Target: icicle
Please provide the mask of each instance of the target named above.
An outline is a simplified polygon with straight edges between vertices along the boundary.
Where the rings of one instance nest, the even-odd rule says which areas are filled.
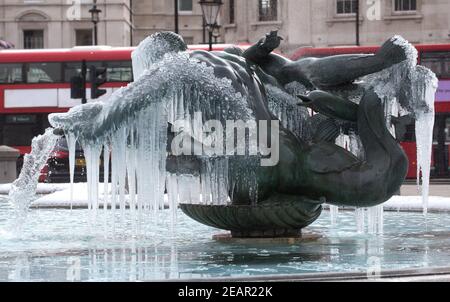
[[[123,126],[115,132],[113,136],[111,137],[112,141],[112,170],[115,175],[115,180],[117,183],[117,187],[119,195],[119,200],[121,223],[123,224],[125,220],[125,197],[126,175],[126,153],[127,133],[126,128],[127,127]]]
[[[368,233],[371,234],[382,234],[383,232],[383,205],[378,206],[372,207],[367,209],[367,217],[368,223],[367,221],[368,229]]]
[[[355,216],[357,231],[359,233],[365,233],[365,208],[358,208],[356,209],[355,210]]]
[[[339,207],[337,206],[329,205],[330,216],[331,224],[332,225],[336,225],[339,212]]]
[[[417,182],[419,186],[421,183],[421,191],[423,203],[423,211],[424,215],[427,215],[428,209],[429,190],[431,161],[432,155],[433,129],[435,116],[434,112],[429,114],[425,114],[418,118],[416,122],[416,132],[417,154]]]
[[[97,215],[99,207],[99,196],[98,192],[99,180],[100,157],[101,151],[103,144],[87,144],[83,142],[82,145],[83,145],[84,155],[86,160],[87,176],[88,203],[88,207],[91,212],[90,218],[94,219],[89,221],[95,223],[97,219]]]
[[[72,210],[73,205],[74,191],[74,186],[73,188],[74,182],[75,162],[76,152],[76,148],[77,140],[74,134],[69,132],[65,133],[69,154],[69,163],[70,185],[70,209]]]
[[[421,66],[417,66],[412,88],[413,92],[416,118],[416,132],[417,154],[417,181],[420,185],[420,179],[422,185],[423,213],[427,216],[428,208],[428,202],[431,162],[432,154],[433,134],[435,115],[434,107],[435,95],[438,85],[438,81],[434,74],[429,70]]]
[[[103,209],[104,221],[104,225],[105,235],[107,231],[107,213],[109,197],[109,177],[110,155],[110,147],[108,144],[104,144],[103,147],[103,173],[104,177],[103,196]]]
[[[127,174],[129,193],[129,206],[131,214],[131,219],[132,225],[133,235],[137,235],[136,220],[136,168],[137,164],[136,157],[135,131],[134,126],[130,128],[129,139],[130,141],[126,151],[127,151],[126,157],[127,167]]]
[[[174,230],[174,228],[176,221],[176,210],[178,207],[178,179],[176,174],[172,174],[168,173],[166,181],[167,187],[168,204],[171,212],[171,222],[170,220],[171,234]]]
[[[266,88],[268,95],[268,106],[270,111],[280,120],[281,124],[299,138],[306,141],[310,140],[311,136],[311,131],[308,119],[309,119],[308,109],[297,105],[299,101],[295,96],[299,94],[306,94],[307,92],[306,88],[299,83],[294,82],[289,84],[285,87],[288,93],[276,87],[269,85]]]

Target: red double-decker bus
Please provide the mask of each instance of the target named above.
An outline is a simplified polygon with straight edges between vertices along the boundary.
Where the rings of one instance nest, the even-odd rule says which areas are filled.
[[[433,157],[431,170],[433,178],[450,178],[450,44],[443,44],[441,45],[415,45],[419,53],[419,64],[426,66],[436,73],[439,80],[439,87],[435,98],[436,118],[434,131],[433,150]],[[323,57],[342,54],[356,54],[360,53],[367,54],[374,54],[380,47],[361,47],[351,46],[349,47],[313,48],[302,48],[296,51],[291,57],[292,60],[297,60],[306,57]],[[412,124],[408,126],[406,135],[402,145],[409,158],[410,166],[407,178],[416,178],[417,172],[415,133],[415,125]]]
[[[101,87],[107,90],[106,94],[96,100],[107,99],[115,90],[126,85],[133,80],[131,57],[134,47],[116,48],[105,46],[94,46],[92,47],[77,47],[69,49],[15,50],[0,50],[0,145],[7,145],[18,149],[22,155],[30,152],[32,138],[43,133],[46,128],[50,127],[48,120],[48,114],[58,112],[65,112],[74,106],[80,104],[81,100],[70,99],[70,79],[81,72],[82,60],[86,61],[88,78],[89,76],[89,66],[106,67],[106,83]],[[208,46],[202,45],[189,45],[190,50],[208,50]],[[220,44],[213,45],[213,50],[222,50],[232,45]],[[90,103],[90,87],[88,83],[86,95]],[[55,156],[67,157],[66,153]],[[19,169],[22,164],[19,159]]]
[[[22,50],[0,50],[0,144],[11,146],[20,150],[21,154],[29,152],[32,138],[41,133],[48,127],[48,114],[56,112],[65,112],[73,106],[80,104],[80,100],[70,99],[70,79],[81,71],[81,62],[85,60],[89,71],[89,66],[106,67],[107,82],[101,87],[106,89],[107,93],[98,99],[106,99],[117,89],[126,85],[133,80],[131,53],[134,48],[116,48],[100,46],[101,47],[77,47],[70,49]],[[191,45],[190,49],[201,50],[207,50],[207,46],[201,45]],[[222,50],[231,45],[214,45],[214,50]],[[88,103],[90,100],[90,88],[88,83],[87,92]]]

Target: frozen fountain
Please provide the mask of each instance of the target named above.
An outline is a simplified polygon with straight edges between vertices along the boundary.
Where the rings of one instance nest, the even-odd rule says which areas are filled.
[[[33,141],[33,151],[25,160],[24,169],[10,192],[10,199],[19,216],[31,203],[39,172],[60,134],[64,133],[68,141],[72,183],[76,141],[83,146],[87,164],[88,214],[83,220],[92,228],[94,237],[99,236],[96,226],[103,226],[103,237],[138,238],[138,246],[152,238],[173,243],[162,245],[176,258],[179,239],[177,232],[185,239],[197,236],[184,227],[193,223],[180,215],[180,211],[205,225],[230,231],[233,238],[301,238],[301,230],[316,221],[323,226],[325,219],[319,219],[323,204],[329,204],[332,224],[338,226],[338,206],[357,208],[356,214],[358,230],[364,234],[366,218],[368,233],[383,233],[384,220],[382,204],[398,191],[406,175],[407,159],[398,143],[392,135],[396,119],[409,114],[416,119],[418,155],[425,214],[427,207],[435,94],[437,81],[433,73],[417,64],[417,51],[402,38],[397,36],[387,41],[376,55],[356,55],[304,60],[292,62],[271,53],[281,41],[274,31],[245,51],[233,47],[221,52],[188,51],[179,35],[165,32],[153,35],[142,42],[133,54],[134,82],[114,93],[108,100],[74,107],[68,113],[51,115],[49,119],[54,129]],[[99,164],[101,156],[111,159],[111,183],[99,184]],[[104,176],[109,174],[109,165],[104,164]],[[339,216],[348,221],[348,212]],[[104,253],[107,264],[110,254]]]

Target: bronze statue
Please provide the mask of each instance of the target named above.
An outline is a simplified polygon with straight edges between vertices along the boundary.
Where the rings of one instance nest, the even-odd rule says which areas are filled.
[[[368,89],[364,94],[359,105],[319,89],[323,88],[344,86],[363,76],[381,71],[407,59],[404,49],[391,40],[387,41],[375,55],[342,55],[323,58],[308,58],[297,61],[292,61],[271,52],[280,45],[282,38],[274,31],[242,53],[239,49],[234,48],[220,52],[193,51],[191,56],[214,67],[217,77],[227,77],[233,80],[237,91],[242,91],[242,87],[239,83],[244,82],[248,88],[256,118],[269,120],[274,118],[268,109],[264,90],[267,83],[281,87],[296,80],[313,91],[307,95],[299,95],[300,106],[308,106],[324,116],[355,124],[365,152],[365,159],[361,160],[332,141],[317,140],[311,143],[302,141],[284,128],[280,128],[280,163],[274,167],[258,167],[258,206],[251,205],[249,188],[244,186],[235,186],[230,194],[233,198],[233,205],[228,207],[215,206],[182,205],[183,211],[192,217],[206,224],[231,230],[235,236],[262,236],[287,235],[314,221],[320,213],[321,204],[325,202],[337,205],[363,207],[375,206],[386,201],[398,191],[406,176],[408,165],[408,159],[401,147],[386,127],[383,104],[375,92]],[[257,80],[261,81],[264,85],[258,85]],[[274,225],[270,226],[269,219]],[[264,208],[268,212],[263,214]]]

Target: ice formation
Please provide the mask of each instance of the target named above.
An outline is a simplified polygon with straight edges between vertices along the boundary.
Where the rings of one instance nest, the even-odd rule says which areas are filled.
[[[104,182],[104,192],[110,191],[112,220],[117,218],[115,214],[118,209],[122,222],[126,206],[125,196],[130,195],[130,210],[133,215],[133,227],[139,233],[139,226],[148,215],[156,219],[156,211],[164,208],[164,192],[166,188],[169,199],[169,205],[173,214],[172,220],[176,221],[176,210],[180,202],[211,204],[225,204],[229,202],[228,193],[228,159],[224,156],[215,156],[207,158],[200,158],[201,165],[194,171],[174,174],[166,173],[167,144],[168,139],[167,126],[181,120],[188,123],[183,130],[187,135],[199,139],[195,132],[204,125],[194,125],[193,115],[200,113],[203,120],[215,120],[224,121],[228,119],[248,121],[254,115],[242,95],[236,92],[227,78],[216,78],[212,68],[189,57],[187,53],[175,51],[163,53],[159,51],[148,53],[150,44],[158,44],[155,40],[147,39],[133,54],[133,64],[136,81],[117,91],[105,102],[98,102],[72,108],[67,114],[54,114],[49,117],[51,124],[69,134],[71,147],[75,138],[82,144],[85,153],[87,169],[89,205],[94,222],[97,218],[100,208],[106,209],[107,201],[104,197],[103,205],[99,203],[99,159],[102,152],[104,161],[104,176],[111,172],[111,186]],[[111,171],[106,163],[111,157]]]
[[[380,72],[363,78],[364,85],[375,88],[373,89],[385,103],[386,113],[386,120],[388,127],[392,127],[391,120],[391,116],[406,115],[410,115],[414,117],[416,121],[417,160],[418,164],[417,179],[418,185],[421,184],[421,188],[423,200],[424,214],[426,214],[428,201],[433,133],[435,113],[434,107],[435,95],[438,85],[438,81],[434,73],[427,68],[417,65],[418,53],[416,49],[404,39],[400,36],[396,36],[391,39],[395,44],[400,45],[404,49],[407,56],[407,60]]]
[[[433,131],[435,118],[434,103],[435,93],[438,86],[438,81],[435,75],[429,70],[421,66],[417,66],[418,73],[416,74],[416,78],[413,82],[414,96],[420,100],[426,100],[426,107],[418,106],[416,113],[416,127],[417,159],[417,179],[418,185],[421,184],[424,213],[426,216],[428,209],[430,175],[430,171],[432,155]]]
[[[37,186],[41,170],[43,169],[46,164],[48,159],[56,144],[59,137],[53,134],[53,129],[50,128],[46,130],[44,134],[36,137],[32,140],[32,152],[24,156],[23,166],[20,175],[13,183],[9,192],[9,198],[13,205],[16,211],[17,219],[23,218],[29,206],[34,199]]]
[[[432,143],[435,112],[434,107],[434,99],[438,82],[436,76],[429,69],[417,65],[418,51],[407,41],[398,35],[391,40],[404,49],[407,59],[403,62],[382,71],[362,78],[357,84],[367,89],[373,88],[385,105],[385,117],[387,125],[393,135],[395,134],[391,119],[391,116],[410,115],[416,119],[417,167],[417,181],[421,186],[424,214],[427,213],[432,152]],[[383,231],[383,205],[368,209],[357,209],[355,213],[358,231],[363,232],[365,229],[367,219],[367,232],[372,233],[378,233]],[[362,160],[364,157],[358,137],[350,135],[340,135],[335,143],[350,151]],[[358,102],[361,90],[357,89],[345,97]],[[335,219],[336,209],[331,208],[333,221]]]
[[[310,140],[311,131],[309,121],[308,123],[309,115],[308,109],[297,105],[298,99],[294,95],[306,93],[306,88],[299,83],[291,83],[285,88],[289,93],[277,87],[268,84],[266,87],[268,99],[268,106],[270,111],[280,120],[283,127],[289,130],[295,135],[303,140]]]

